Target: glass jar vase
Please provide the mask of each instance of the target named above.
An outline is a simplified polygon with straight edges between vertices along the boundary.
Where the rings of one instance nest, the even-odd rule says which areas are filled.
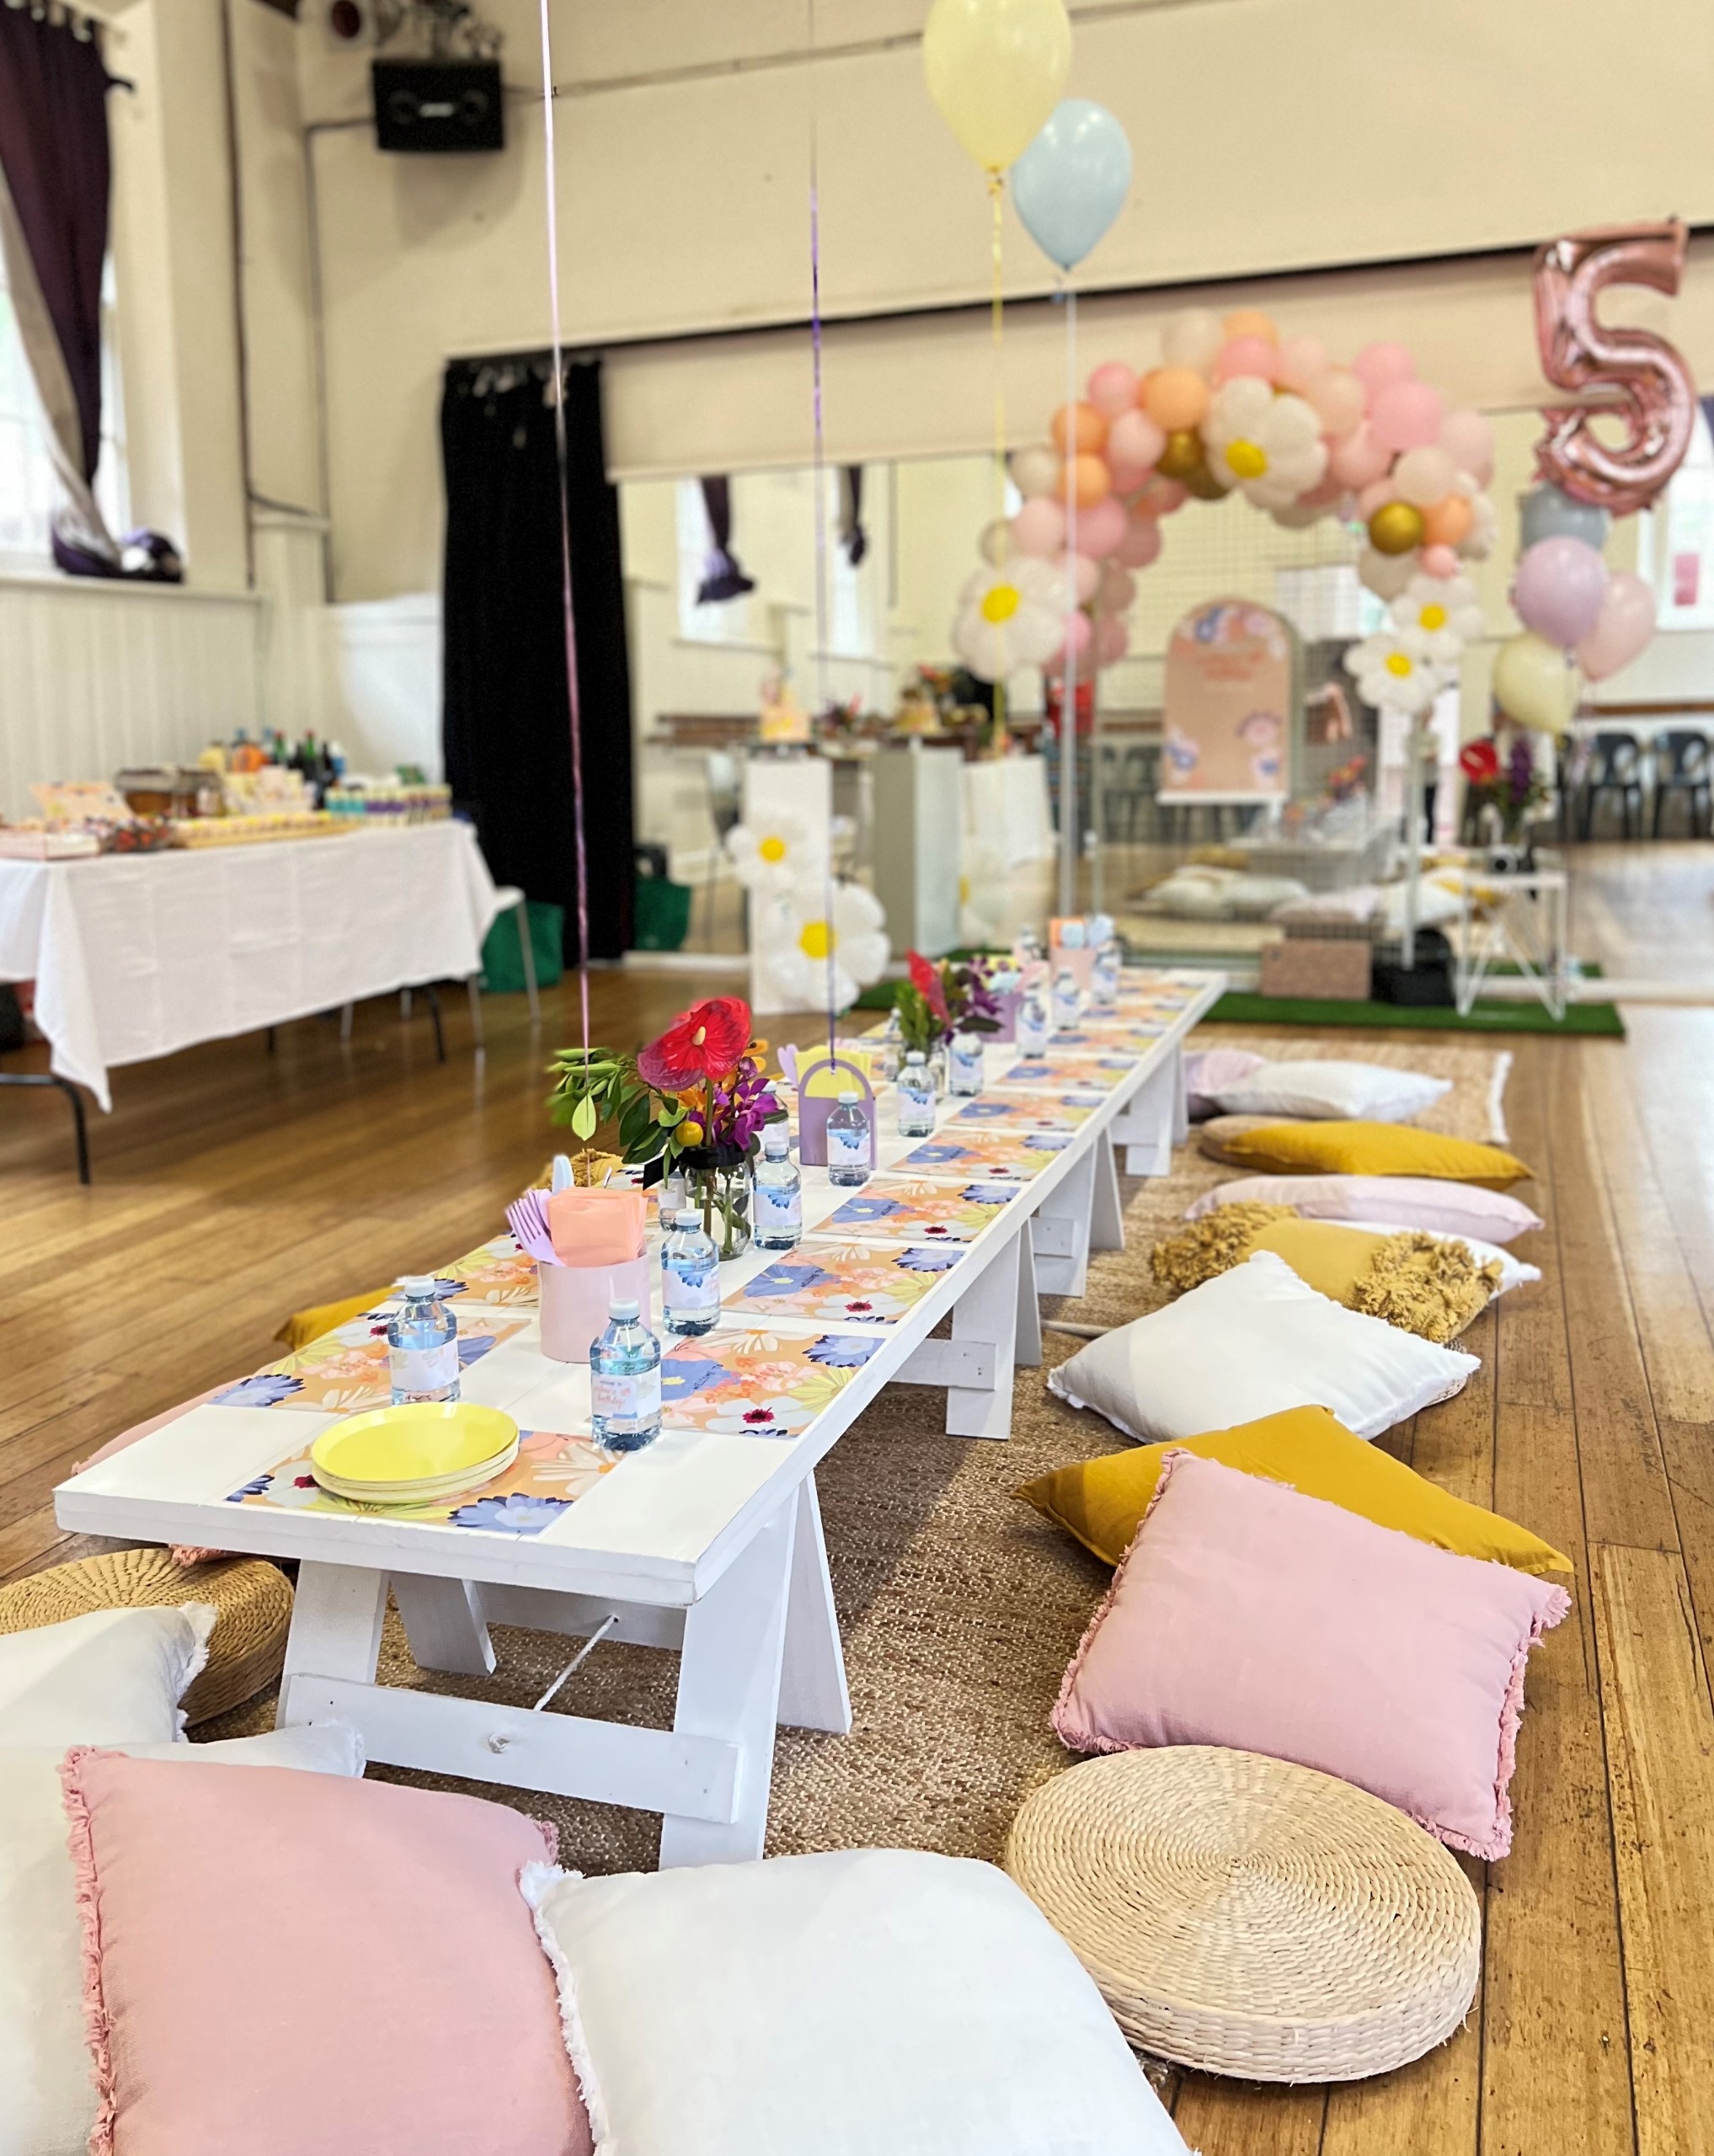
[[[687,1149],[676,1157],[686,1180],[686,1206],[696,1210],[722,1262],[741,1257],[749,1250],[751,1239],[751,1167],[748,1155],[736,1145]]]

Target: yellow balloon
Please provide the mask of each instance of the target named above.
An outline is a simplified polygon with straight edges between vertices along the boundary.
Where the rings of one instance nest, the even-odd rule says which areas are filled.
[[[1385,555],[1403,555],[1421,544],[1425,532],[1422,510],[1407,503],[1396,500],[1381,504],[1369,519],[1368,531],[1370,542],[1376,551]]]
[[[1519,725],[1560,734],[1568,727],[1576,705],[1575,675],[1560,650],[1535,632],[1524,632],[1506,641],[1496,654],[1492,685],[1493,696],[1504,712]]]
[[[1069,70],[1072,32],[1063,0],[934,0],[923,33],[923,60],[929,93],[966,152],[985,170],[996,173],[1009,167],[1037,136],[1059,102]]]

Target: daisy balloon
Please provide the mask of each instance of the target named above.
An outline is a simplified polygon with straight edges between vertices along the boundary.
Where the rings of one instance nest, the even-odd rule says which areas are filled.
[[[1348,651],[1346,663],[1363,700],[1377,709],[1415,715],[1426,711],[1445,683],[1446,675],[1428,659],[1418,636],[1382,632],[1367,638]]]
[[[1306,400],[1294,395],[1276,395],[1268,382],[1256,376],[1234,376],[1215,392],[1202,429],[1209,470],[1221,484],[1239,487],[1252,504],[1268,510],[1284,508],[1320,483],[1328,462],[1321,418]]]
[[[766,963],[779,994],[803,1010],[823,1009],[826,1006],[830,958],[835,1008],[846,1009],[862,989],[879,978],[891,953],[882,907],[869,890],[852,883],[835,885],[830,914],[822,883],[805,880],[789,894],[765,927]]]
[[[1052,657],[1065,635],[1067,594],[1064,578],[1044,560],[1023,556],[1012,561],[1003,570],[985,568],[976,573],[964,587],[953,631],[953,641],[960,658],[979,679],[996,682],[1022,665],[1039,665]]]
[[[1419,649],[1435,667],[1455,667],[1466,644],[1482,632],[1483,619],[1473,581],[1462,574],[1443,579],[1418,573],[1392,602],[1389,611],[1393,626],[1412,648]]]
[[[785,891],[822,868],[822,852],[802,821],[788,813],[766,813],[753,822],[738,824],[728,833],[725,843],[737,876],[750,889]]]

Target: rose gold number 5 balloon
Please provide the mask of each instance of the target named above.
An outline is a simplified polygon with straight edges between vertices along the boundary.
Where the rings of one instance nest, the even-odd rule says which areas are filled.
[[[1674,221],[1573,233],[1542,245],[1535,258],[1534,296],[1542,369],[1551,383],[1586,400],[1576,408],[1544,409],[1547,430],[1536,451],[1540,475],[1578,499],[1624,515],[1645,506],[1658,495],[1680,463],[1691,441],[1696,390],[1685,362],[1669,344],[1650,332],[1604,325],[1595,312],[1599,294],[1610,285],[1642,285],[1670,296],[1677,293],[1686,253],[1686,227]],[[1627,423],[1628,438],[1619,446],[1604,445],[1590,424],[1598,410],[1610,412]]]

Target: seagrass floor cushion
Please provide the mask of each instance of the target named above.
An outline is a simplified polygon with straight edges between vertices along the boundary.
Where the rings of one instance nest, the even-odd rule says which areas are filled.
[[[194,1726],[250,1699],[277,1677],[282,1667],[292,1607],[291,1586],[277,1566],[261,1559],[229,1556],[186,1566],[163,1549],[142,1547],[120,1550],[43,1570],[0,1589],[0,1635],[57,1624],[95,1610],[207,1604],[217,1613],[206,1663],[184,1698],[184,1717]]]
[[[1358,2079],[1401,2067],[1452,2036],[1469,2010],[1480,1972],[1481,1925],[1476,1896],[1455,1859],[1392,1806],[1331,1776],[1252,1752],[1185,1745],[1092,1759],[1054,1778],[1025,1801],[1009,1835],[1004,1865],[1078,1955],[1134,2047],[1187,2068],[1265,2082],[1312,2083]]]

